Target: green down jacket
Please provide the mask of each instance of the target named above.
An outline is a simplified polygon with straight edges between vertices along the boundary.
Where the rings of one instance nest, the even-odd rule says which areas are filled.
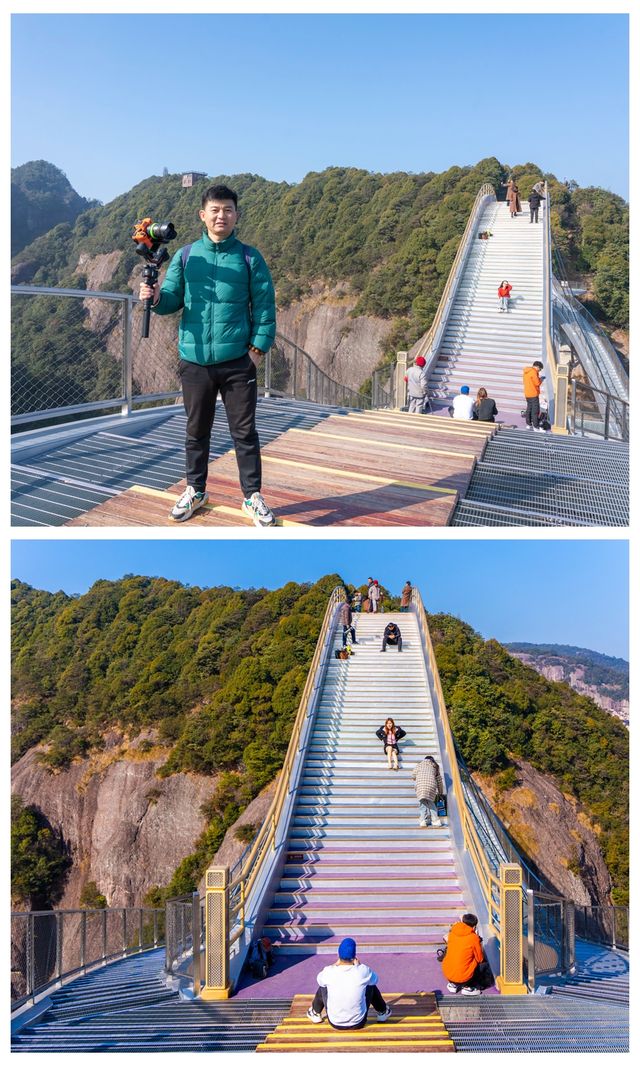
[[[179,332],[178,348],[181,358],[195,363],[211,365],[238,358],[246,354],[250,343],[265,353],[271,346],[275,337],[275,294],[270,272],[260,252],[256,249],[242,244],[233,234],[223,241],[215,244],[205,231],[201,239],[193,243],[184,267],[181,248],[173,255],[154,312],[161,315],[171,314],[183,309]]]

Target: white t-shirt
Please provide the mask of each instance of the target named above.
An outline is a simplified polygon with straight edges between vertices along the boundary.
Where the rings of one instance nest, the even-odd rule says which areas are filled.
[[[365,996],[366,986],[377,984],[377,975],[365,964],[358,963],[351,965],[339,965],[335,964],[325,967],[317,976],[317,985],[327,988],[327,1013],[331,1023],[338,1026],[355,1026],[362,1020],[367,1011]]]
[[[459,393],[453,400],[452,405],[454,409],[453,418],[463,420],[471,420],[473,417],[473,408],[474,402],[470,394],[465,394]]]

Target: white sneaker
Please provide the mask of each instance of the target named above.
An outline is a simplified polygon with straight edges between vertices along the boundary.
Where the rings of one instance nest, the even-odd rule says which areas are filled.
[[[392,1011],[390,1007],[386,1005],[385,1011],[377,1014],[376,1018],[378,1022],[386,1022],[391,1015]]]
[[[451,982],[447,982],[446,986],[448,991],[453,994],[457,994],[459,990],[459,986]]]
[[[252,519],[253,523],[258,527],[267,527],[275,524],[275,517],[273,513],[267,505],[260,493],[254,492],[250,498],[244,500],[241,508],[243,513]]]
[[[428,827],[428,823],[427,823],[423,821],[419,821],[418,824],[419,827]]]
[[[315,1024],[320,1024],[323,1020],[322,1015],[315,1012],[310,1005],[306,1013],[306,1017]]]
[[[208,502],[208,496],[207,492],[198,492],[194,487],[189,485],[173,507],[170,513],[170,517],[176,521],[184,521],[190,518],[196,510]]]
[[[472,996],[476,997],[481,995],[481,990],[479,989],[468,987],[463,987],[461,990],[462,995],[467,996]]]

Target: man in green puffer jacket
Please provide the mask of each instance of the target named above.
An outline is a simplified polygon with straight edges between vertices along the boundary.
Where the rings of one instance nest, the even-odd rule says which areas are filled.
[[[275,341],[275,292],[268,268],[259,250],[242,244],[233,234],[238,216],[236,192],[223,185],[212,186],[204,193],[199,214],[205,228],[201,239],[173,256],[162,286],[140,285],[140,299],[153,298],[153,312],[163,315],[182,311],[178,344],[180,359],[179,371],[187,420],[186,437],[186,489],[169,514],[177,521],[184,521],[209,500],[206,488],[211,434],[218,391],[224,404],[237,458],[240,482],[244,497],[242,511],[258,526],[272,526],[276,519],[261,495],[261,466],[260,445],[255,423],[257,396],[256,363]]]

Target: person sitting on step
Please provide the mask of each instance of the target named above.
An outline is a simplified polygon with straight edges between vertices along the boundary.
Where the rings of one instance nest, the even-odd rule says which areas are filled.
[[[361,1029],[366,1023],[370,1005],[376,1012],[378,1022],[386,1022],[392,1013],[377,987],[377,975],[367,966],[357,959],[355,941],[351,938],[344,938],[338,947],[338,960],[333,964],[325,967],[317,976],[318,985],[312,1004],[307,1012],[307,1018],[316,1024],[323,1021],[323,1010],[331,1027],[337,1029]]]
[[[482,939],[477,933],[478,918],[475,914],[467,913],[462,916],[462,920],[452,926],[446,939],[447,944],[446,951],[441,963],[443,973],[447,980],[447,990],[454,994],[460,991],[467,996],[479,996],[483,990],[494,984],[493,975],[482,946]]]
[[[385,628],[383,636],[381,651],[385,653],[387,645],[397,646],[398,652],[402,652],[402,639],[401,632],[397,624],[390,622]]]
[[[399,770],[398,761],[398,741],[406,736],[406,732],[400,727],[395,725],[393,718],[388,718],[383,725],[376,731],[376,735],[383,743],[383,750],[387,757],[389,769]]]

